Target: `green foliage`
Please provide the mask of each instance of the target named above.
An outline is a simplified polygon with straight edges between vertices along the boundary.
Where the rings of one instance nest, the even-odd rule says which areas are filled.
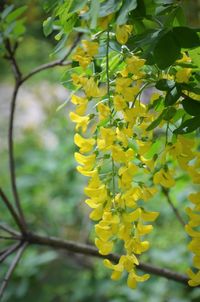
[[[157,127],[164,121],[177,125],[172,128],[174,134],[186,134],[192,132],[200,127],[200,102],[184,94],[192,92],[199,92],[200,49],[199,44],[199,32],[195,29],[185,26],[182,9],[176,1],[151,1],[147,0],[133,1],[110,0],[106,1],[55,1],[49,0],[44,3],[45,10],[52,15],[43,22],[43,30],[46,37],[55,33],[56,46],[53,53],[63,52],[74,36],[74,32],[84,32],[83,22],[90,24],[89,32],[95,35],[99,35],[98,19],[115,13],[118,25],[125,23],[134,25],[134,35],[130,37],[127,50],[119,45],[115,40],[111,38],[111,44],[114,50],[111,54],[110,63],[110,74],[113,75],[124,53],[130,51],[146,59],[149,65],[149,84],[154,83],[157,89],[166,93],[165,98],[161,97],[154,101],[154,106],[160,113],[159,117],[147,128],[148,131]],[[76,240],[80,235],[88,237],[88,224],[84,220],[85,210],[80,207],[79,202],[82,198],[83,179],[76,174],[73,156],[74,149],[72,141],[73,133],[70,123],[66,128],[66,120],[63,116],[63,111],[56,113],[57,104],[51,107],[53,116],[47,118],[45,128],[54,134],[58,140],[57,148],[50,150],[41,141],[40,128],[36,134],[31,130],[27,130],[25,138],[17,140],[15,148],[17,160],[18,182],[24,208],[32,229]],[[116,285],[107,279],[107,274],[98,261],[88,261],[84,258],[73,257],[69,255],[60,256],[57,252],[43,250],[39,251],[31,247],[16,272],[6,295],[4,301],[62,301],[83,302],[87,300],[117,302],[129,301],[168,302],[197,302],[200,294],[198,288],[192,292],[187,289],[169,282],[163,279],[156,280],[153,276],[148,284],[142,285],[140,289],[133,292],[124,286],[124,279]],[[184,248],[186,239],[182,233],[170,210],[165,206],[162,193],[155,200],[157,210],[161,212],[161,216],[156,224],[162,234],[160,238],[157,230],[151,235],[155,248],[143,260],[167,267],[184,271],[189,260]],[[24,17],[26,6],[6,5],[0,16],[0,48],[2,56],[5,54],[4,41],[9,38],[13,45],[24,36],[26,19]],[[188,52],[193,60],[193,66],[185,65],[192,68],[192,77],[187,85],[181,83],[176,84],[174,80],[160,79],[163,70],[168,69],[169,75],[173,75],[176,69],[180,64],[175,61],[181,58],[182,49]],[[172,192],[176,205],[180,207],[180,200],[176,200],[177,193],[181,192],[183,199],[186,200],[188,179],[181,175],[177,181],[178,185]],[[73,66],[71,70],[66,71],[63,76],[63,85],[70,90],[75,90],[70,78],[73,72],[82,73],[82,68]],[[1,160],[1,171],[6,171],[6,150],[2,148],[0,152]],[[160,150],[160,144],[155,142],[149,152],[156,156]],[[30,69],[30,60],[21,53],[20,62],[24,62],[25,68]],[[4,173],[0,182],[7,188],[8,184],[8,175]],[[83,12],[80,22],[77,11],[84,8],[88,3],[88,11]],[[8,222],[12,223],[5,210],[1,205],[1,212]],[[184,109],[176,110],[173,105],[180,101]],[[101,80],[105,80],[105,70],[101,70]],[[105,52],[105,44],[101,44],[102,57]],[[99,127],[103,126],[107,121],[100,122]],[[99,67],[97,58],[94,69]],[[51,79],[51,75],[46,73],[47,80]],[[88,75],[92,74],[92,70],[88,68]],[[175,236],[170,236],[172,228]],[[41,60],[41,51],[40,55],[35,60]],[[49,114],[49,107],[45,113]],[[35,288],[41,289],[36,292]],[[30,48],[31,43],[26,47]]]

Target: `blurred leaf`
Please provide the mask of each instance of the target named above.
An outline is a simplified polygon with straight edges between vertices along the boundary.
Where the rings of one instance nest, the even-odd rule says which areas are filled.
[[[165,98],[165,106],[170,106],[176,103],[176,101],[180,98],[181,94],[181,93],[180,89],[176,86],[170,90],[168,90]]]
[[[178,58],[180,54],[180,47],[178,43],[174,37],[172,32],[170,31],[165,34],[157,41],[154,51],[154,58],[156,63],[160,69],[165,69],[174,63]]]
[[[128,14],[137,7],[137,0],[124,0],[123,4],[119,12],[119,17],[118,15],[116,22],[118,23],[116,24],[122,25],[126,23],[128,18]]]
[[[100,17],[104,17],[117,11],[118,11],[119,8],[122,1],[120,0],[106,0],[108,1],[104,1],[101,6],[100,9],[99,15]]]
[[[43,30],[44,34],[46,37],[52,33],[53,29],[53,18],[51,17],[47,18],[43,23]]]
[[[177,129],[173,131],[176,134],[185,134],[190,133],[196,130],[200,127],[200,117],[198,116],[196,117],[194,117],[183,122]]]
[[[175,82],[171,80],[163,79],[162,79],[158,81],[155,86],[158,90],[164,91],[168,91],[168,90],[173,88],[175,86]]]
[[[93,30],[95,28],[97,24],[97,20],[99,15],[100,8],[100,4],[99,0],[91,0],[90,11],[89,11],[91,19],[91,23],[90,25]]]
[[[2,20],[6,18],[13,9],[14,7],[14,5],[10,5],[6,7],[1,14],[1,18]]]
[[[200,102],[192,99],[193,98],[187,97],[182,101],[182,103],[183,107],[187,113],[193,116],[200,116]],[[200,120],[200,117],[199,118]]]
[[[26,5],[21,7],[20,7],[16,9],[7,16],[6,19],[7,22],[10,23],[16,19],[20,16],[27,10],[27,6]]]
[[[176,113],[177,109],[176,111],[176,108],[172,107],[169,107],[164,110],[163,119],[167,121],[169,121],[173,118]]]
[[[175,38],[179,44],[181,48],[191,48],[196,47],[200,45],[200,40],[198,35],[195,30],[192,29],[187,27],[174,27],[173,30],[172,29]]]
[[[79,11],[84,8],[84,7],[88,1],[89,0],[81,0],[83,1],[78,0],[74,0],[72,3],[71,7],[70,8],[69,12],[73,13]]]

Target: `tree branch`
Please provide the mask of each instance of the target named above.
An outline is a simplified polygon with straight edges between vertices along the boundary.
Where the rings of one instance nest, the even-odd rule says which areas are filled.
[[[21,234],[8,226],[4,224],[1,224],[0,222],[0,229],[1,229],[10,234],[14,236],[18,236]],[[1,188],[0,190],[1,192]]]
[[[14,252],[21,246],[21,242],[16,242],[18,243],[14,244],[8,248],[6,250],[0,257],[0,263],[1,263],[10,255]]]
[[[170,196],[169,195],[169,191],[163,187],[162,186],[162,190],[167,200],[167,201],[172,209],[174,213],[177,218],[177,219],[184,228],[185,226],[186,223],[184,221],[177,208],[176,208],[171,200]]]
[[[98,251],[94,246],[88,245],[83,244],[71,241],[68,241],[53,237],[46,237],[34,234],[28,234],[28,235],[27,239],[30,244],[35,244],[43,246],[47,246],[58,249],[63,249],[72,252],[96,257],[109,259],[111,261],[115,262],[115,263],[119,261],[120,257],[120,255],[114,254],[110,254],[105,256],[100,254],[99,253]],[[161,268],[156,266],[144,263],[140,263],[138,267],[142,271],[166,278],[180,283],[187,284],[188,280],[187,276],[170,270]]]
[[[0,195],[4,203],[8,209],[14,220],[21,231],[24,232],[24,224],[23,226],[22,222],[18,216],[10,201],[9,201],[7,197],[1,188],[0,189]],[[2,228],[3,228],[2,224],[1,227]],[[5,225],[4,228],[5,230]]]
[[[0,300],[3,296],[3,294],[11,277],[12,274],[21,258],[24,251],[27,245],[27,243],[23,243],[23,245],[18,249],[17,253],[10,266],[3,280],[2,284],[0,288]]]
[[[70,55],[75,47],[76,47],[82,36],[82,33],[79,33],[77,37],[72,45],[69,49],[65,56],[62,59],[58,60],[48,63],[42,65],[37,67],[34,69],[28,74],[21,79],[21,84],[26,81],[31,77],[36,74],[47,69],[54,68],[52,67],[59,66],[67,66],[71,64],[71,61],[66,61],[66,60]]]

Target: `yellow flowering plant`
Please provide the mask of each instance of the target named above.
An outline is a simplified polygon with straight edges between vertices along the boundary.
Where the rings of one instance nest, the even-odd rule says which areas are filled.
[[[137,275],[137,268],[140,255],[149,249],[148,235],[153,229],[153,222],[160,213],[146,210],[146,204],[161,190],[167,195],[170,188],[175,186],[180,171],[189,175],[193,184],[200,184],[198,141],[194,133],[200,126],[200,105],[198,98],[194,98],[190,95],[198,95],[198,64],[194,55],[199,46],[199,37],[196,31],[184,25],[177,15],[181,8],[178,3],[170,4],[161,3],[159,7],[154,7],[151,17],[151,26],[145,22],[149,7],[144,3],[143,12],[136,1],[117,1],[111,5],[111,1],[85,1],[83,6],[72,1],[71,12],[76,14],[75,26],[81,24],[83,31],[82,41],[72,55],[74,67],[66,87],[72,90],[72,101],[74,110],[69,113],[70,119],[75,125],[75,134],[74,141],[78,148],[75,158],[79,165],[77,170],[89,179],[84,191],[87,197],[86,204],[91,208],[90,219],[95,220],[95,243],[101,255],[107,255],[116,251],[119,244],[123,247],[123,253],[118,262],[114,263],[108,259],[104,259],[105,266],[112,270],[111,279],[118,280],[125,270],[128,274],[127,283],[129,287],[135,288],[137,283],[149,279],[149,274]],[[200,285],[199,261],[199,235],[200,217],[197,198],[199,192],[190,194],[189,200],[196,204],[191,208],[185,209],[190,219],[185,227],[186,231],[192,238],[189,249],[195,255],[193,264],[198,272],[188,271],[191,286]],[[137,16],[140,12],[143,23],[139,23]],[[175,12],[173,18],[169,21],[171,12]],[[160,150],[154,147],[160,142]],[[165,6],[169,9],[165,16]],[[62,13],[60,19],[62,28]],[[171,50],[167,52],[168,44]],[[83,11],[86,4],[88,9]]]
[[[148,280],[151,272],[180,282],[187,283],[192,287],[200,286],[200,163],[199,144],[200,110],[199,62],[200,40],[199,29],[187,26],[183,13],[181,1],[111,0],[58,0],[46,2],[46,8],[51,17],[44,21],[44,32],[46,36],[56,30],[55,39],[59,41],[54,53],[66,49],[66,42],[70,44],[68,52],[62,59],[35,69],[26,76],[22,74],[17,64],[15,53],[19,41],[24,31],[23,23],[16,23],[18,32],[14,31],[12,20],[24,13],[24,7],[8,17],[14,6],[9,6],[0,14],[1,44],[0,52],[13,66],[15,74],[15,88],[12,100],[9,134],[9,154],[12,188],[16,209],[12,205],[0,187],[0,195],[20,229],[20,233],[7,230],[19,243],[13,248],[20,251],[16,262],[27,245],[32,244],[46,245],[101,257],[106,268],[111,271],[111,280],[118,280],[125,274],[129,288],[135,288],[138,283]],[[77,163],[77,170],[86,179],[84,188],[85,202],[90,209],[89,217],[94,225],[92,239],[98,249],[52,238],[47,238],[29,232],[21,207],[16,184],[13,145],[13,123],[17,93],[21,85],[33,75],[40,71],[54,66],[68,66],[63,77],[63,83],[70,93],[70,107],[69,118],[74,124],[74,157]],[[141,259],[149,249],[154,247],[150,239],[154,230],[154,222],[159,215],[155,197],[160,193],[166,197],[189,239],[188,252],[193,254],[192,264],[188,263],[187,277],[168,271],[142,264]],[[195,189],[189,193],[186,208],[180,211],[172,204],[169,194],[171,188],[177,186],[181,177],[185,177],[190,180],[190,187]],[[182,212],[187,214],[187,223],[182,217]],[[0,289],[0,298],[5,286],[5,281]],[[139,268],[146,272],[140,275]]]

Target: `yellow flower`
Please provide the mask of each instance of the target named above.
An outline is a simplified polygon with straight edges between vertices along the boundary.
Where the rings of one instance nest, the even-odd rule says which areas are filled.
[[[72,59],[75,61],[78,61],[80,66],[84,69],[91,63],[91,57],[87,55],[81,47],[78,47],[75,52],[73,56],[72,55]]]
[[[113,97],[113,101],[114,105],[116,111],[119,111],[124,109],[128,107],[127,102],[121,95],[116,95]]]
[[[129,161],[128,166],[124,166],[119,169],[118,173],[120,177],[119,182],[119,186],[124,189],[126,189],[130,187],[132,182],[133,175],[137,172],[138,168],[136,165],[130,162]]]
[[[111,113],[110,108],[106,105],[102,103],[99,103],[97,106],[99,114],[99,117],[100,121],[105,119],[109,118]]]
[[[109,15],[98,19],[98,23],[99,25],[102,29],[106,29],[108,26],[113,17],[114,14],[109,14]]]
[[[126,135],[123,130],[120,130],[117,126],[116,131],[116,135],[118,140],[122,143],[125,148],[128,146],[128,139]]]
[[[96,42],[89,41],[85,40],[82,40],[82,42],[84,49],[87,53],[88,55],[92,57],[96,55],[97,55],[98,51],[99,44]]]
[[[83,133],[86,132],[89,121],[89,116],[81,116],[73,112],[70,112],[69,117],[70,115],[70,120],[71,118],[72,122],[76,123],[76,130],[79,130],[81,128]]]
[[[181,68],[183,69],[179,69],[176,74],[176,82],[181,83],[188,83],[192,72],[192,69],[190,68]]]
[[[104,221],[100,221],[95,227],[95,231],[98,237],[103,241],[108,241],[113,234],[112,232],[112,228],[106,223]]]
[[[130,34],[131,34],[133,27],[132,25],[121,25],[116,27],[116,37],[117,41],[121,44],[125,44],[126,43],[128,39]]]
[[[113,145],[116,135],[114,130],[110,128],[106,128],[102,127],[100,129],[100,138],[97,138],[97,145],[99,149],[103,151],[111,149],[112,144]]]
[[[79,115],[84,115],[87,108],[88,100],[85,98],[77,96],[78,95],[73,95],[71,99],[71,102],[76,105],[77,105],[76,109],[76,113]]]
[[[189,285],[193,287],[200,285],[200,272],[199,270],[196,274],[191,270],[189,269],[187,272],[188,275],[190,279],[188,282]]]
[[[149,274],[145,274],[142,276],[135,275],[137,274],[133,271],[129,273],[127,281],[127,284],[129,287],[134,289],[136,286],[138,281],[139,282],[143,282],[149,279],[150,275]]]
[[[103,214],[103,209],[102,205],[98,205],[98,207],[97,207],[91,212],[89,216],[91,220],[97,221],[101,219]]]
[[[133,81],[129,78],[125,78],[119,77],[116,79],[116,92],[119,93],[123,92],[126,88],[130,86],[130,85]]]
[[[145,221],[153,221],[158,217],[159,213],[157,212],[148,212],[143,210],[141,216],[141,218]]]
[[[149,249],[149,243],[150,242],[146,241],[141,242],[139,238],[133,237],[135,238],[131,238],[128,242],[125,243],[125,248],[126,248],[128,253],[131,253],[140,254],[144,252]]]
[[[121,263],[115,264],[115,265],[111,263],[111,261],[107,259],[104,259],[103,264],[104,262],[104,265],[110,269],[114,270],[113,271],[112,276],[111,274],[111,279],[114,280],[119,280],[123,272],[124,268],[123,264]]]
[[[113,246],[113,242],[111,241],[102,241],[101,239],[97,238],[95,240],[95,244],[99,250],[99,253],[103,255],[106,255],[112,252]]]
[[[175,185],[175,182],[172,176],[172,172],[168,170],[168,171],[163,170],[165,169],[161,169],[161,170],[155,173],[153,179],[154,184],[159,184],[167,188],[169,188]]]
[[[200,210],[200,192],[196,192],[198,193],[191,193],[188,197],[189,200],[194,204],[195,204],[196,207],[194,208],[198,208],[196,209]]]
[[[80,152],[82,153],[86,153],[91,151],[95,143],[95,139],[92,138],[88,139],[84,138],[80,135],[76,133],[74,137],[74,141],[76,145],[80,148]]]
[[[134,153],[133,149],[129,148],[127,151],[123,151],[123,150],[119,145],[115,145],[111,147],[112,151],[112,157],[114,160],[115,161],[119,163],[127,163],[133,159]]]
[[[141,59],[138,57],[133,55],[132,57],[126,59],[126,69],[128,73],[132,73],[137,75],[142,67],[144,66],[146,61],[144,60],[146,59]]]
[[[99,97],[100,95],[100,91],[98,85],[92,76],[91,78],[87,79],[83,86],[85,92],[88,98],[89,97]]]
[[[76,151],[74,155],[76,160],[79,164],[83,165],[85,170],[90,171],[92,170],[95,162],[96,156],[95,154],[90,155],[86,156],[83,155],[77,152]]]

